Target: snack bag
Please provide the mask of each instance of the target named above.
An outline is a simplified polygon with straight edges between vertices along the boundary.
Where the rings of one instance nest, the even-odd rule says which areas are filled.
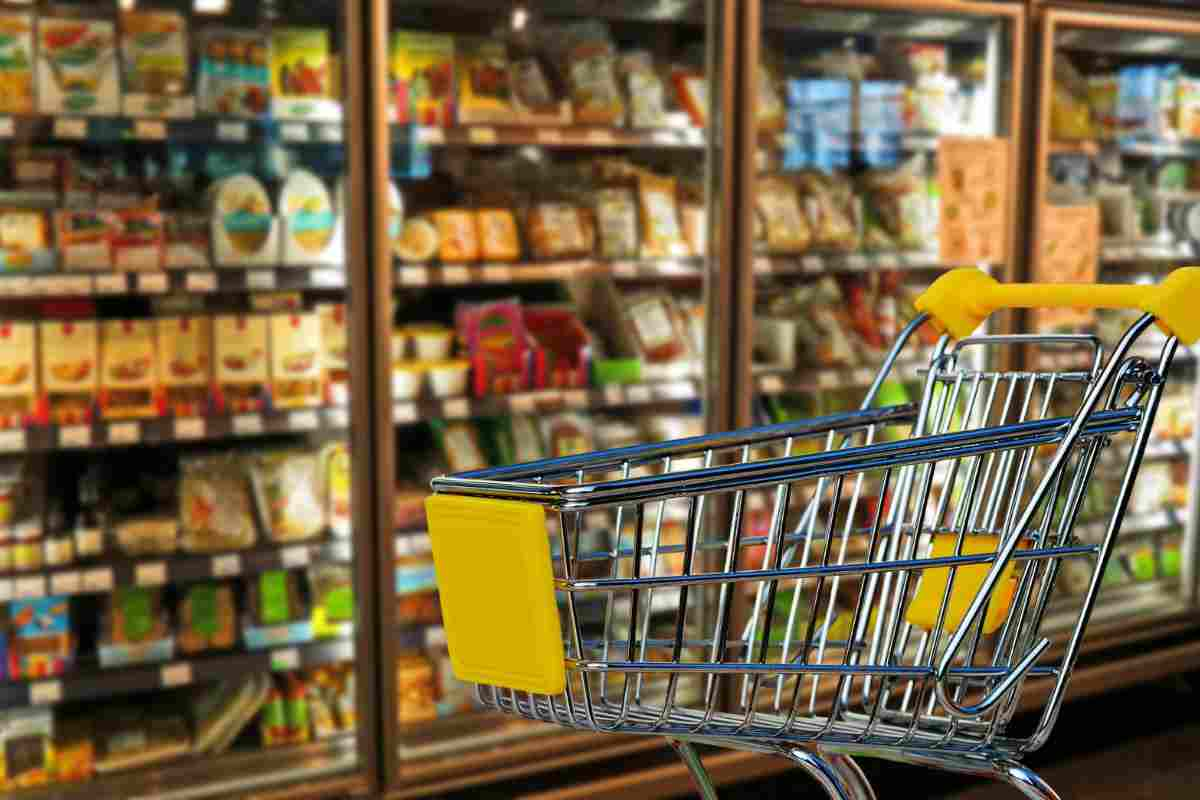
[[[764,223],[767,248],[771,253],[797,253],[806,250],[811,243],[812,237],[807,219],[802,214],[794,186],[783,178],[761,178],[757,183],[756,208]]]
[[[451,125],[455,119],[454,38],[449,35],[398,30],[392,32],[389,47],[389,82],[395,122],[442,126]]]
[[[0,15],[0,113],[28,114],[34,112],[34,41],[33,37],[34,19],[30,14],[6,13]]]
[[[607,27],[601,23],[583,22],[561,31],[565,48],[559,51],[569,90],[576,124],[620,125],[625,115],[625,108],[616,77],[616,54]]]
[[[38,21],[38,108],[43,113],[67,113],[97,115],[120,114],[120,92],[117,71],[117,46],[115,25],[111,20],[73,18],[41,17]]]
[[[197,32],[198,59],[196,67],[197,79],[196,93],[198,110],[203,113],[227,116],[243,116],[252,117],[264,114],[268,111],[271,92],[271,70],[268,62],[269,44],[265,35],[257,31],[205,28]]]
[[[487,208],[476,211],[476,219],[480,253],[482,260],[508,262],[517,260],[520,256],[520,245],[515,218],[511,210],[503,208]]]
[[[478,37],[460,37],[457,42],[455,67],[458,77],[458,121],[465,124],[503,122],[510,121],[513,111],[507,50],[503,41]]]
[[[160,11],[123,11],[120,16],[124,114],[133,115],[164,116],[190,116],[194,110],[192,97],[188,94],[189,61],[187,24],[183,14]]]
[[[599,189],[595,194],[595,211],[600,253],[603,257],[615,259],[636,257],[638,250],[638,211],[632,192],[626,188]]]
[[[679,221],[675,179],[658,176],[644,172],[638,175],[639,205],[642,227],[642,256],[647,258],[684,256],[688,255],[688,248],[682,234]]]
[[[251,473],[257,504],[269,539],[278,542],[300,541],[318,536],[325,529],[325,517],[319,470],[320,460],[315,452],[290,451],[258,455],[252,462]]]
[[[181,460],[178,504],[182,526],[181,544],[185,551],[196,553],[212,553],[252,546],[256,537],[250,486],[244,463],[240,458],[229,455],[191,457]]]

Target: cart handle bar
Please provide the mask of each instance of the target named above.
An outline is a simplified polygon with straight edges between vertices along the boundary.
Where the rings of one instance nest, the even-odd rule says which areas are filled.
[[[1159,325],[1186,345],[1194,344],[1200,337],[1200,267],[1176,268],[1158,285],[1075,284],[1002,284],[980,270],[969,268],[951,270],[934,281],[915,302],[916,309],[929,313],[938,328],[960,339],[969,336],[993,311],[1016,308],[1137,309],[1154,316]]]

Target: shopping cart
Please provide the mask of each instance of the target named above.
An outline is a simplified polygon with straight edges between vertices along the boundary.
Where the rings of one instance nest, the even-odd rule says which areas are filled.
[[[502,712],[582,730],[665,736],[680,754],[703,798],[717,797],[694,744],[780,754],[799,764],[835,798],[875,797],[852,755],[872,756],[1002,779],[1032,798],[1055,798],[1053,790],[1018,760],[1048,740],[1125,512],[1177,344],[1200,338],[1200,268],[1175,270],[1160,286],[1001,285],[977,270],[955,270],[939,278],[916,303],[920,313],[900,332],[858,412],[435,478],[427,512],[453,669],[459,678],[476,683],[479,702]],[[1047,306],[1141,310],[1108,358],[1095,336],[969,336],[994,309]],[[871,408],[905,344],[926,320],[943,330],[919,379],[920,403]],[[1099,525],[1075,526],[1101,449],[1122,438],[1131,444]],[[998,371],[1008,348],[1034,344],[1084,358],[1054,371]],[[1057,645],[1041,634],[1048,607],[1065,622]],[[1017,711],[1041,709],[1024,732],[1007,731]],[[1068,570],[1080,592],[1056,592],[1056,578]],[[1054,416],[1065,400],[1074,413]],[[1164,334],[1146,334],[1155,321]]]

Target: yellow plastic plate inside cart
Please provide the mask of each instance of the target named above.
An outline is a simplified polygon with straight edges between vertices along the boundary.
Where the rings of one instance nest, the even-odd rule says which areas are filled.
[[[905,618],[908,622],[929,632],[934,628],[950,574],[950,567],[925,570],[920,580],[915,597],[909,604]],[[944,631],[956,631],[961,624],[965,613],[984,583],[992,563],[957,567],[946,615]],[[983,633],[989,634],[997,630],[1006,618],[1013,601],[1017,583],[1014,563],[1010,561],[994,590],[984,618]],[[1001,538],[991,535],[967,535],[963,541],[962,556],[996,553]],[[930,559],[954,556],[958,538],[956,533],[934,535]]]
[[[565,688],[564,651],[553,582],[550,547],[543,507],[514,501],[435,494],[426,500],[426,513],[448,646],[454,673],[461,680],[544,694],[560,694]]]

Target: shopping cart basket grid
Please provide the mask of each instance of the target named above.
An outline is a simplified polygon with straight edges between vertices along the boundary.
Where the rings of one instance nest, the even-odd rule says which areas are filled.
[[[835,798],[873,797],[852,756],[884,757],[996,777],[1034,798],[1054,798],[1052,790],[1014,760],[1044,743],[1055,721],[1134,483],[1179,336],[1200,337],[1182,297],[1200,297],[1200,269],[1177,270],[1161,287],[1003,287],[974,271],[954,271],[938,279],[918,304],[922,311],[899,334],[858,412],[436,478],[428,512],[452,661],[461,678],[476,681],[479,703],[506,713],[587,730],[662,735],[670,739],[705,798],[716,797],[692,744],[776,753],[797,762]],[[1042,304],[1133,306],[1145,311],[1108,354],[1095,336],[968,336],[993,308]],[[948,329],[932,350],[916,405],[871,407],[909,338],[931,318]],[[1073,534],[1103,450],[1113,439],[1132,440],[1119,473],[1119,490],[1106,499],[1104,535],[1080,541]],[[523,596],[531,623],[494,637],[518,616],[481,585],[479,560],[492,540],[503,544],[488,563],[500,579],[530,581]],[[1017,372],[998,369],[998,352],[1031,345],[1084,353],[1088,365]],[[1048,607],[1070,604],[1074,625],[1055,649],[1042,629]],[[1054,586],[1068,559],[1088,575],[1086,592],[1060,600]],[[1155,321],[1168,330],[1155,363],[1128,354]],[[1035,706],[1041,713],[1021,735],[1008,730],[1018,709]]]

